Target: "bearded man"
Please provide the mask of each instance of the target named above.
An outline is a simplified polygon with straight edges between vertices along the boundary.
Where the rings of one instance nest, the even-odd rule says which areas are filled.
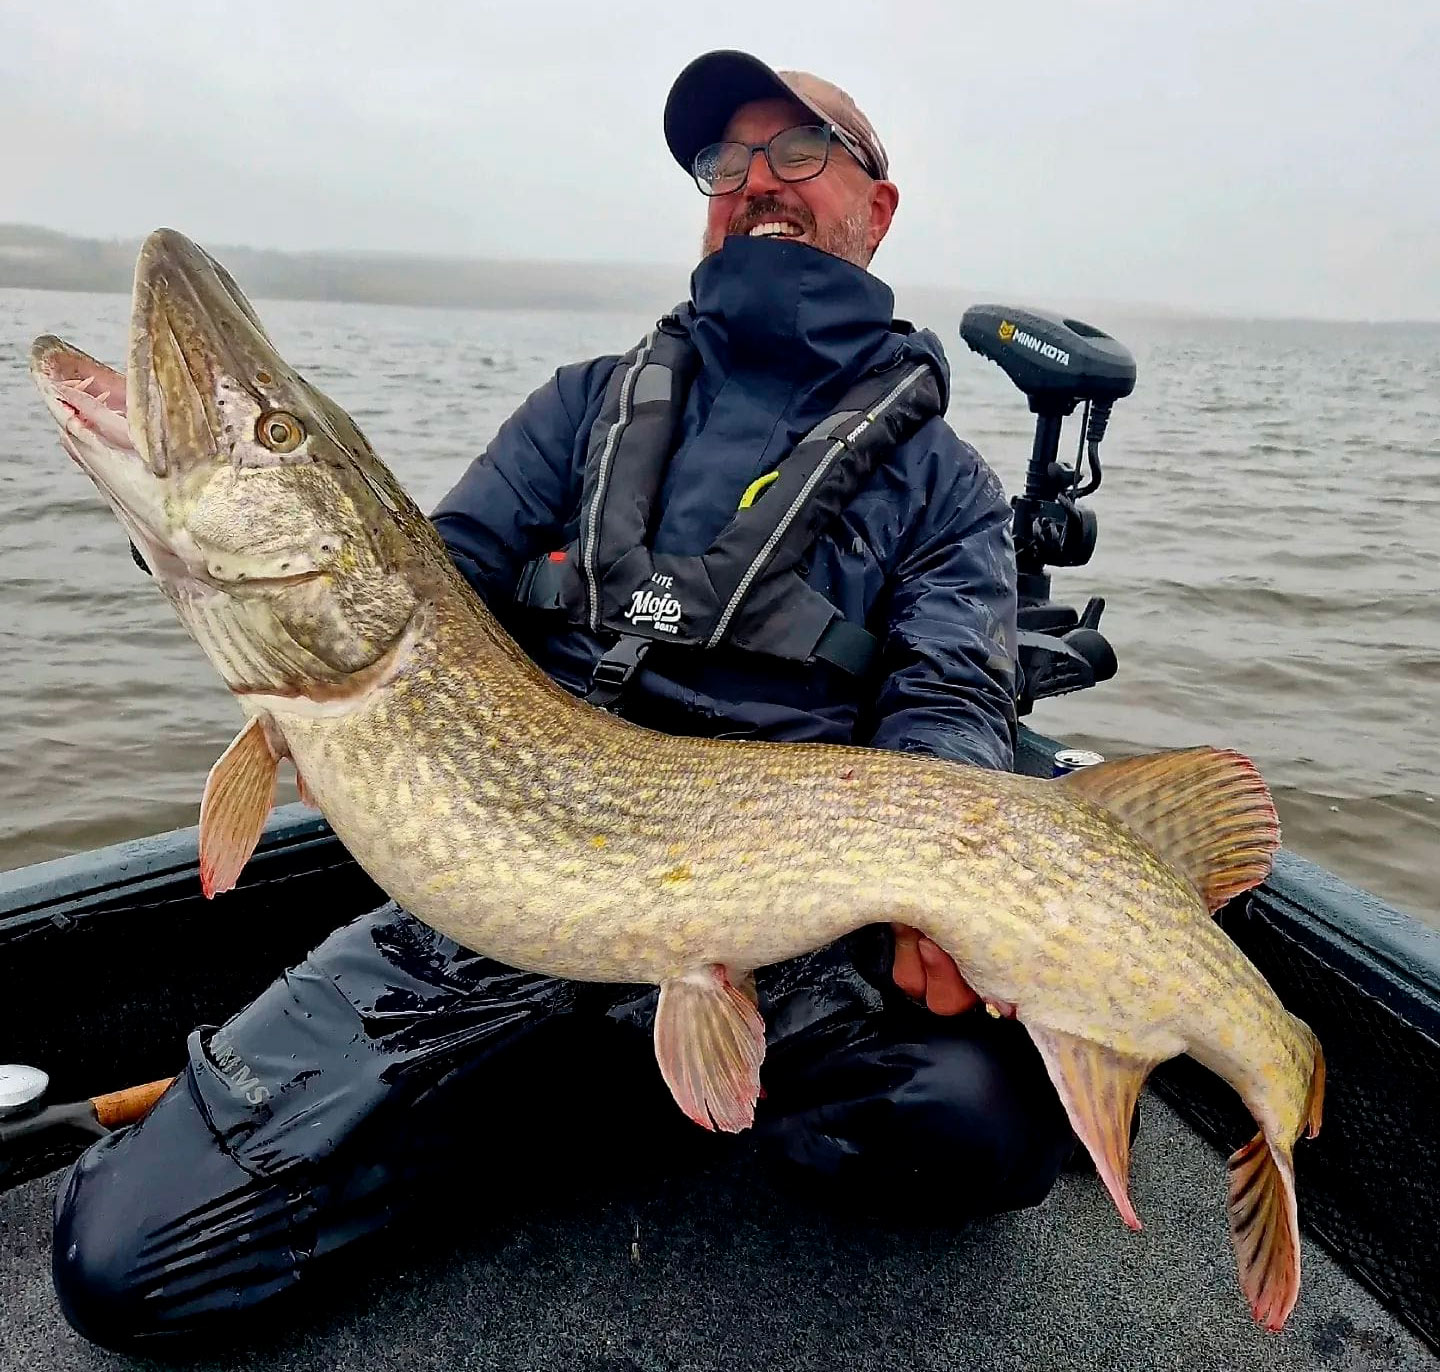
[[[1008,507],[994,474],[945,422],[949,375],[938,338],[893,318],[893,293],[867,269],[899,204],[883,144],[850,97],[829,82],[725,50],[696,58],[673,84],[663,119],[668,146],[705,198],[706,228],[689,298],[630,351],[563,367],[506,422],[433,515],[459,567],[536,661],[566,688],[654,730],[713,737],[830,742],[915,750],[995,769],[1013,765],[1016,593]],[[307,1281],[333,1254],[429,1199],[452,1165],[473,1179],[546,1144],[562,1157],[607,1143],[634,1154],[683,1121],[662,1085],[651,1048],[654,990],[568,983],[502,966],[455,946],[391,903],[342,928],[223,1027],[190,1035],[187,1070],[142,1123],[96,1144],[75,1164],[56,1198],[55,1281],[65,1315],[87,1337],[117,1347],[217,1329]],[[842,1204],[957,1217],[1034,1204],[1048,1193],[1074,1137],[1024,1030],[982,1013],[951,959],[911,929],[872,928],[755,977],[768,1035],[758,1146]]]

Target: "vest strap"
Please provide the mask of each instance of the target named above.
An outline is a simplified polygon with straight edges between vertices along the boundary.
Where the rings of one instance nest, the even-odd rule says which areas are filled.
[[[856,678],[863,678],[871,669],[879,655],[880,643],[876,637],[860,626],[837,616],[828,626],[813,649],[813,658],[823,661]]]
[[[875,663],[880,651],[879,639],[859,625],[836,616],[827,626],[811,651],[811,659],[822,661],[856,678],[863,678]],[[524,565],[517,587],[516,602],[529,610],[554,613],[563,609],[562,593],[570,572],[565,563],[546,555]],[[618,680],[620,689],[627,685],[644,652],[621,646],[633,643],[648,645],[656,641],[639,635],[624,635],[598,660],[592,682],[592,693],[604,683],[607,687],[623,665],[631,669]],[[619,689],[610,700],[618,697]]]

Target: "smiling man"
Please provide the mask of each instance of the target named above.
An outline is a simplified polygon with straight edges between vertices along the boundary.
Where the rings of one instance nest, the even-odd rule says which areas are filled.
[[[772,70],[746,53],[714,52],[697,59],[676,79],[664,112],[667,143],[707,200],[703,251],[686,300],[630,351],[563,367],[506,422],[433,516],[458,566],[545,671],[568,689],[653,729],[701,736],[844,743],[924,751],[992,769],[1013,764],[1015,572],[1005,495],[982,459],[945,424],[949,374],[938,338],[894,319],[892,292],[867,269],[899,204],[882,143],[849,96],[817,76]],[[305,1284],[321,1261],[415,1204],[447,1205],[538,1155],[563,1169],[608,1140],[635,1154],[684,1122],[664,1089],[652,1053],[654,991],[568,983],[504,967],[462,950],[390,903],[341,929],[224,1026],[191,1035],[187,1070],[141,1125],[96,1144],[73,1168],[56,1198],[55,1280],[65,1313],[83,1334],[117,1346],[235,1323],[277,1294]],[[769,1035],[756,1133],[764,1149],[826,1185],[835,1200],[935,1218],[1035,1204],[1046,1195],[1074,1140],[1037,1054],[1018,1024],[982,1013],[951,960],[912,930],[876,927],[755,976]]]
[[[688,160],[701,192],[710,197],[702,256],[722,248],[726,236],[781,237],[808,244],[864,269],[888,230],[898,202],[898,190],[886,178],[886,156],[867,120],[841,90],[805,73],[791,72],[783,75],[794,96],[769,96],[744,103],[731,114],[721,140],[707,141]],[[703,92],[692,103],[681,84],[679,100],[673,97],[666,128],[677,157],[685,158],[697,136],[705,139],[710,129],[693,121],[705,108]],[[755,154],[764,153],[762,166]]]

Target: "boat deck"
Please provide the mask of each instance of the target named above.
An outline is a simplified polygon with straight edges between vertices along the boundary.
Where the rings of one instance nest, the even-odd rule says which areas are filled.
[[[502,1210],[477,1194],[472,1203],[448,1194],[433,1218],[390,1236],[233,1346],[171,1353],[163,1362],[107,1354],[72,1334],[58,1311],[49,1282],[49,1208],[54,1176],[0,1194],[0,1368],[5,1372],[172,1367],[298,1372],[314,1369],[503,1369],[507,1372],[677,1372],[712,1368],[1022,1372],[1056,1369],[1225,1369],[1437,1369],[1440,1361],[1307,1237],[1301,1301],[1282,1335],[1254,1328],[1239,1296],[1224,1218],[1224,1161],[1152,1093],[1146,1094],[1132,1190],[1145,1232],[1127,1232],[1089,1169],[1065,1174],[1043,1207],[962,1227],[900,1227],[847,1217],[786,1193],[741,1142],[725,1141],[675,1169],[612,1180],[552,1178],[548,1194],[531,1200],[538,1183],[508,1177]]]

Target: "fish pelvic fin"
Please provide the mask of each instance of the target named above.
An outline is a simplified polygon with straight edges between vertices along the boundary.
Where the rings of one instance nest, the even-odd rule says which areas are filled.
[[[1280,826],[1270,794],[1253,761],[1236,751],[1203,747],[1166,752],[1099,764],[1066,775],[1057,782],[1112,813],[1190,879],[1212,912],[1268,876],[1280,839]]]
[[[755,1104],[760,1092],[759,1070],[765,1053],[765,1027],[751,992],[736,984],[723,964],[711,964],[662,982],[655,1020],[655,1048],[661,1074],[683,1112],[701,1127],[733,1133],[747,1129],[753,1122]]]
[[[1129,1196],[1130,1134],[1135,1108],[1144,1081],[1157,1062],[1120,1053],[1086,1039],[1042,1026],[1026,1024],[1063,1104],[1073,1129],[1085,1146],[1124,1223],[1134,1231],[1142,1227]]]
[[[202,797],[199,822],[199,862],[202,891],[206,898],[231,890],[257,845],[274,800],[278,762],[261,719],[253,716],[210,770]]]
[[[1289,1149],[1276,1147],[1262,1131],[1229,1158],[1229,1222],[1241,1286],[1256,1321],[1269,1331],[1280,1331],[1297,1301],[1300,1284],[1300,1245],[1293,1165]]]

